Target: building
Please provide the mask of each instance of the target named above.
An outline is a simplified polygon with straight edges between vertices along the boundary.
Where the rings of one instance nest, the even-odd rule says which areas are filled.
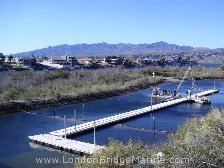
[[[17,61],[16,58],[12,58],[10,62],[10,60],[7,56],[4,61],[6,63],[13,65],[17,65]]]
[[[138,58],[136,61],[137,64],[142,65],[148,65],[152,63],[153,61],[151,59],[147,58]]]
[[[96,58],[95,57],[94,62],[98,64],[102,64],[106,63],[106,58]]]
[[[108,56],[107,58],[106,56],[106,62],[111,66],[123,65],[123,64],[125,60],[123,57],[112,56]]]
[[[59,69],[68,68],[74,67],[77,63],[77,61],[75,57],[73,56],[69,56],[68,55],[64,56],[51,58],[49,60],[45,60],[39,63],[46,66],[47,66],[51,68]]]
[[[67,61],[63,58],[52,58],[48,60],[49,63],[62,65],[66,65],[67,63]]]
[[[52,63],[52,61],[48,60],[47,62],[46,60],[41,62],[40,63],[40,64],[46,66],[50,68],[57,69],[61,69],[69,67],[70,66],[58,64],[56,63]]]
[[[7,56],[4,61],[6,63],[16,66],[28,67],[32,67],[36,66],[37,63],[36,58],[26,57],[16,57],[11,59],[10,60]]]
[[[94,63],[94,59],[92,58],[79,58],[77,59],[78,63],[78,64],[83,65],[92,65]]]
[[[110,67],[110,63],[109,65],[106,61],[106,58],[96,58],[95,60],[94,58],[94,63],[95,63],[102,67]]]
[[[73,56],[66,55],[66,62],[70,64],[72,67],[76,65],[77,65],[78,62],[76,58]]]
[[[36,58],[26,57],[15,57],[17,58],[13,58],[15,59],[15,63],[17,66],[28,67],[32,67],[36,66],[37,63]]]

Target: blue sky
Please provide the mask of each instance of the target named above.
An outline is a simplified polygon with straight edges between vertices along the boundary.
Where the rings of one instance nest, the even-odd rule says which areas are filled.
[[[164,41],[181,45],[188,45],[196,47],[208,47],[213,48],[224,47],[224,0],[0,0],[0,52],[7,54],[26,51],[62,44],[93,43],[103,42],[114,43],[150,43],[160,41]]]

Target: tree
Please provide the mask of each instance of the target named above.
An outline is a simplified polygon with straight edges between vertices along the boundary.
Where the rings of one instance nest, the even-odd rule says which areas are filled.
[[[0,65],[4,63],[5,59],[5,57],[3,53],[0,53]]]
[[[31,58],[35,58],[35,56],[33,52],[32,51]]]
[[[109,63],[111,62],[111,59],[117,59],[117,56],[107,56],[106,58],[106,62]]]
[[[14,56],[10,55],[9,54],[8,59],[10,63],[10,66],[13,58],[13,57]]]
[[[224,66],[223,67],[222,65],[221,70],[224,70]]]
[[[128,59],[125,59],[123,63],[124,67],[134,67],[134,62]]]
[[[122,57],[118,57],[113,55],[114,56],[107,56],[106,58],[106,62],[110,64],[118,66],[116,65],[122,65],[123,63],[123,58]]]

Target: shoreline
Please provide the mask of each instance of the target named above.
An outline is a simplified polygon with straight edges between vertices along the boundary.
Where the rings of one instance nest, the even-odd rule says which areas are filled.
[[[111,91],[106,91],[98,93],[92,93],[87,95],[77,96],[65,96],[55,99],[40,99],[28,101],[20,100],[15,100],[10,102],[4,103],[0,103],[0,115],[5,115],[18,112],[29,112],[27,111],[42,109],[42,108],[59,107],[64,105],[75,104],[91,101],[95,100],[104,99],[112,97],[126,94],[149,88],[151,86],[168,82],[174,83],[175,82],[179,82],[182,80],[169,77],[164,77],[163,80],[152,84],[148,83],[143,84],[136,86],[132,86],[128,88],[124,89],[119,89]],[[205,79],[198,79],[201,80],[212,80],[207,78]],[[220,80],[220,78],[216,79],[214,80]]]
[[[57,107],[70,104],[76,104],[84,102],[102,99],[104,99],[116,96],[122,95],[141,90],[146,89],[153,85],[160,84],[166,82],[171,82],[165,78],[163,79],[165,80],[152,84],[147,83],[137,86],[132,86],[126,89],[122,90],[106,91],[98,93],[92,93],[87,95],[77,96],[76,97],[70,96],[64,96],[60,98],[56,99],[41,99],[29,101],[22,101],[15,100],[10,102],[4,103],[0,103],[0,115],[4,115],[13,113],[18,112],[25,112],[33,110],[41,109],[42,108]]]

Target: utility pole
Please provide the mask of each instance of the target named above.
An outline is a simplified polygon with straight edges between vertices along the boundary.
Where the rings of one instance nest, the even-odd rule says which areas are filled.
[[[64,133],[64,137],[66,140],[66,118],[64,114],[64,131],[65,135]]]

